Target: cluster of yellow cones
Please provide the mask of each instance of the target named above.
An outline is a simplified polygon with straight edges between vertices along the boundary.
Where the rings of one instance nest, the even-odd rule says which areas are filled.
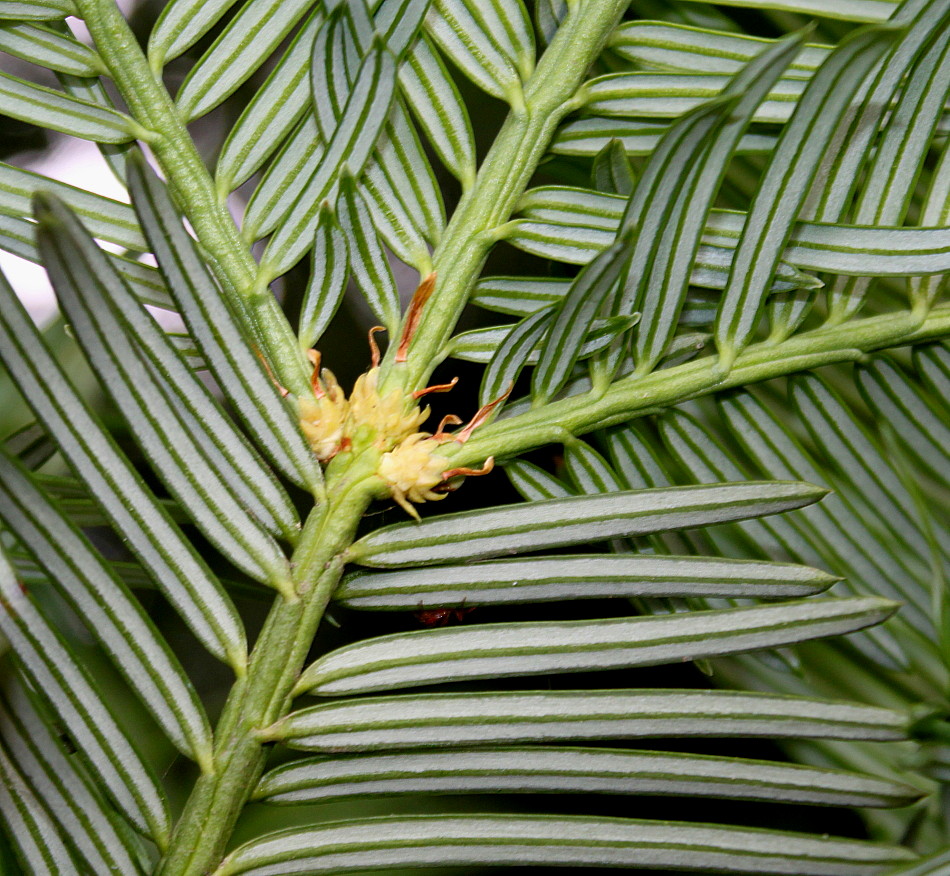
[[[314,370],[311,379],[312,397],[297,398],[301,428],[317,458],[325,465],[340,454],[373,448],[379,455],[375,473],[381,481],[382,493],[390,496],[414,518],[420,517],[411,503],[440,500],[454,488],[452,481],[467,475],[485,474],[493,469],[494,459],[489,457],[481,469],[450,468],[450,459],[438,451],[449,442],[464,443],[476,428],[487,420],[494,409],[508,394],[481,408],[467,425],[455,432],[445,432],[448,426],[462,424],[454,414],[444,418],[435,433],[420,431],[420,427],[430,414],[429,407],[421,408],[417,400],[428,393],[449,391],[456,381],[409,393],[398,387],[380,393],[379,352],[373,337],[377,327],[369,332],[373,366],[358,378],[348,399],[332,372],[322,367],[320,354],[315,350],[308,351]],[[409,318],[396,361],[404,360],[405,346],[416,321]],[[420,286],[420,292],[431,292],[434,276]],[[413,304],[424,304],[418,291]],[[419,310],[410,307],[410,316]]]

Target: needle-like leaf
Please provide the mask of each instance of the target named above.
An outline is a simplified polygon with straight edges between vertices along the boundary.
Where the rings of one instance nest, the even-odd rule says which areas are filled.
[[[522,746],[492,749],[473,748],[301,760],[279,766],[264,775],[253,797],[266,803],[283,804],[315,803],[344,798],[411,794],[480,793],[569,793],[650,794],[718,797],[832,805],[905,805],[919,796],[907,786],[842,771],[724,757],[613,749]]]
[[[394,634],[338,648],[311,664],[299,678],[295,690],[321,696],[351,695],[422,685],[539,674],[604,670],[672,663],[777,647],[850,632],[882,622],[896,610],[899,604],[876,598],[842,600],[808,600],[764,606],[692,612],[662,616],[574,621],[491,624]]]
[[[95,789],[91,780],[68,754],[61,740],[57,738],[21,685],[8,680],[0,701],[0,735],[14,762],[67,836],[69,841],[93,872],[100,871],[132,876],[141,872],[138,863],[141,853],[132,837],[117,824],[117,814]]]
[[[826,517],[822,514],[822,524],[804,530],[801,523],[789,515],[739,522],[735,527],[745,535],[757,555],[790,557],[816,565],[828,563],[845,577],[834,588],[838,594],[860,595],[862,591],[857,583],[864,580],[878,580],[881,576],[875,556],[866,556],[843,536],[834,516]],[[694,480],[707,481],[750,476],[744,454],[742,468],[717,441],[712,440],[706,431],[692,418],[678,412],[663,418],[660,425],[666,447]],[[853,638],[852,643],[873,656],[875,660],[895,668],[907,664],[907,658],[896,636],[890,633],[888,627],[875,627]],[[780,432],[785,457],[784,464],[788,465],[789,436]],[[794,461],[801,465],[818,477],[813,465],[808,464],[798,452]],[[719,544],[714,533],[707,533],[715,545]],[[827,537],[829,533],[835,533],[831,545]],[[835,495],[831,497],[833,507],[837,504]]]
[[[844,40],[813,77],[784,130],[750,208],[743,235],[738,245],[716,324],[715,335],[723,367],[728,369],[737,353],[745,346],[755,329],[772,276],[792,231],[792,226],[818,168],[816,157],[821,155],[836,128],[827,120],[844,115],[865,78],[900,33],[896,28],[879,27],[860,30]]]
[[[806,16],[821,16],[839,20],[872,23],[888,20],[899,7],[901,0],[835,0],[831,2],[824,0],[722,0],[722,5],[743,8],[749,7],[800,13]],[[704,3],[708,0],[698,0]]]
[[[166,801],[157,779],[110,711],[89,674],[61,636],[23,591],[5,554],[0,551],[0,631],[5,636],[35,688],[43,691],[46,699],[69,729],[70,734],[123,814],[142,832],[160,844],[167,841],[171,823]]]
[[[292,505],[258,463],[260,489],[247,493],[236,481],[253,473],[238,470],[234,462],[236,453],[255,466],[254,456],[235,431],[227,442],[229,424],[206,396],[203,410],[176,396],[187,392],[188,382],[201,400],[201,387],[148,315],[139,307],[80,223],[62,205],[45,198],[37,201],[38,243],[63,308],[90,363],[128,423],[131,430],[153,467],[202,531],[229,560],[252,577],[279,588],[290,585],[286,559],[278,544],[236,498],[235,492],[260,504],[261,492],[275,495],[287,527],[294,516]],[[212,420],[217,419],[219,428],[211,433]]]
[[[910,719],[900,712],[847,703],[772,694],[706,690],[583,690],[575,690],[401,695],[336,701],[295,711],[266,731],[266,737],[300,750],[327,753],[498,745],[532,742],[663,737],[745,737],[894,740],[906,737]]]
[[[259,68],[287,34],[311,6],[310,0],[266,0],[248,3],[234,16],[209,49],[191,69],[176,97],[179,112],[187,119],[194,119],[208,112],[230,95]]]
[[[4,0],[0,5],[0,18],[30,21],[57,20],[76,13],[75,5],[69,0]]]
[[[311,244],[318,220],[320,203],[331,197],[337,186],[341,170],[346,166],[354,174],[360,173],[370,157],[386,121],[395,93],[395,59],[385,47],[377,43],[365,57],[343,112],[318,166],[297,196],[292,198],[293,215],[275,231],[261,261],[261,272],[264,277],[277,277],[295,264]]]
[[[483,558],[518,551],[533,551],[581,542],[712,524],[785,511],[818,501],[827,491],[804,483],[773,482],[720,484],[708,487],[685,487],[566,498],[442,516],[418,523],[396,524],[378,529],[356,542],[349,551],[350,558],[362,565],[392,567]]]
[[[551,145],[552,154],[593,158],[613,140],[618,140],[628,155],[647,156],[653,153],[662,137],[671,126],[666,122],[646,119],[623,119],[592,117],[568,121],[559,128]],[[775,134],[755,132],[743,135],[736,149],[737,154],[769,154],[774,150],[777,140]]]
[[[875,412],[887,422],[913,457],[940,483],[947,485],[950,481],[947,471],[947,461],[950,444],[950,426],[934,401],[912,385],[905,375],[892,363],[884,359],[878,359],[869,367],[859,372],[859,385]]]
[[[663,21],[636,20],[625,22],[615,29],[608,42],[609,48],[621,57],[640,66],[662,70],[679,70],[683,72],[733,74],[776,41],[742,33],[719,31]],[[831,51],[831,46],[820,44],[809,44],[802,47],[798,55],[791,61],[784,75],[801,79],[809,79]]]
[[[349,275],[349,251],[347,240],[331,207],[326,204],[321,207],[312,255],[312,266],[311,276],[301,306],[298,335],[301,347],[307,349],[312,348],[326,329],[342,302]]]
[[[211,654],[242,668],[247,658],[244,632],[231,601],[193,547],[187,542],[112,440],[95,419],[48,350],[35,327],[5,280],[0,278],[0,294],[4,297],[0,312],[0,356],[35,410],[37,418],[57,441],[61,451],[144,566],[153,574],[155,581]]]
[[[0,71],[0,98],[5,115],[57,131],[97,142],[110,143],[123,143],[133,139],[141,134],[143,128],[126,115],[27,81]]]
[[[603,303],[620,281],[630,261],[631,233],[622,233],[612,245],[582,269],[553,314],[547,339],[532,377],[532,396],[536,405],[541,405],[560,391],[568,379],[581,351],[583,341]]]
[[[104,74],[106,70],[104,63],[95,51],[72,37],[62,33],[55,29],[38,24],[27,24],[5,23],[0,25],[0,49],[6,53],[59,72],[75,76],[94,77]]]
[[[244,425],[262,450],[285,477],[319,495],[322,488],[322,473],[294,418],[281,398],[263,362],[246,337],[222,296],[209,293],[216,287],[207,269],[197,254],[193,242],[186,232],[165,188],[154,173],[142,162],[132,161],[130,165],[130,189],[146,235],[174,294],[179,309],[199,350],[222,390],[240,414]]]
[[[708,212],[725,176],[731,158],[745,130],[754,119],[766,95],[801,46],[801,39],[793,37],[774,45],[750,62],[724,89],[723,97],[738,96],[731,113],[717,124],[713,140],[705,150],[700,150],[690,171],[684,176],[666,225],[657,237],[655,252],[649,272],[643,271],[637,282],[634,297],[645,316],[638,329],[634,344],[634,354],[639,372],[648,374],[664,355],[674,334],[686,296],[691,265],[696,257]]]
[[[280,145],[308,109],[310,94],[308,74],[308,60],[311,54],[314,36],[323,20],[322,10],[316,8],[304,24],[265,82],[246,106],[239,119],[231,129],[221,151],[215,171],[216,183],[219,191],[230,192],[248,179]]]
[[[31,199],[39,191],[52,194],[61,199],[82,218],[90,232],[99,239],[110,241],[128,249],[144,251],[147,247],[134,211],[129,205],[75,187],[4,163],[0,163],[0,212],[15,217],[27,217],[32,213]]]
[[[32,876],[54,876],[75,870],[76,864],[39,801],[21,776],[5,751],[0,746],[0,816],[7,829],[7,835],[12,838]]]
[[[232,7],[237,0],[171,0],[163,9],[149,37],[148,52],[151,64],[158,69],[188,49],[213,27],[216,22]]]
[[[207,718],[194,690],[178,661],[140,605],[78,530],[59,514],[52,502],[15,463],[0,454],[0,517],[46,571],[56,586],[83,617],[133,689],[137,692],[177,747],[207,768],[211,757],[211,734]]]
[[[803,511],[799,519],[810,521],[809,541],[827,543],[826,549],[851,559],[851,563],[860,563],[862,557],[877,573],[863,579],[875,581],[875,592],[886,593],[905,602],[907,613],[924,623],[926,599],[913,582],[916,576],[909,558],[898,552],[874,547],[876,540],[863,524],[843,496],[830,496],[828,504]],[[819,471],[771,412],[752,395],[745,393],[723,401],[722,409],[736,436],[752,458],[758,460],[763,469],[778,477],[810,477],[818,481],[822,479]]]
[[[678,822],[640,821],[631,819],[551,816],[442,815],[438,816],[396,816],[337,823],[267,835],[243,845],[227,858],[214,876],[265,876],[291,867],[298,872],[312,874],[349,869],[431,866],[433,861],[456,866],[499,865],[643,867],[694,869],[713,867],[723,873],[787,874],[790,860],[800,876],[870,876],[900,862],[914,860],[913,852],[894,846],[836,838]]]
[[[406,101],[433,148],[446,166],[466,188],[472,184],[475,172],[475,147],[471,121],[454,82],[427,36],[422,36],[408,54],[406,63],[400,70],[400,82]]]
[[[337,210],[341,227],[346,236],[350,264],[354,277],[373,313],[389,331],[391,336],[395,335],[399,324],[400,314],[399,293],[380,241],[372,222],[368,208],[357,186],[355,178],[344,168],[340,178]]]
[[[522,100],[521,94],[522,76],[530,74],[534,61],[534,50],[530,27],[521,0],[502,4],[493,0],[479,4],[471,0],[433,0],[435,14],[430,18],[429,31],[438,45],[473,82],[494,97],[519,105]],[[501,14],[505,14],[506,26],[499,27]]]
[[[578,556],[558,556],[497,560],[462,566],[445,566],[379,573],[358,570],[345,578],[333,598],[350,608],[385,610],[411,610],[417,607],[521,603],[613,597],[674,596],[709,596],[766,598],[805,596],[821,592],[837,579],[815,568],[780,563],[703,557],[598,554]]]

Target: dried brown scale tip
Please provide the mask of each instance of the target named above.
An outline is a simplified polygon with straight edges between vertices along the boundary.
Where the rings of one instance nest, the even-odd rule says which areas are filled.
[[[409,306],[403,331],[395,358],[395,362],[403,362],[407,360],[408,347],[418,327],[423,308],[434,291],[436,282],[436,273],[432,272],[422,280],[415,292]]]
[[[315,396],[319,397],[324,393],[319,379],[321,360],[321,354],[316,349],[311,349],[307,351],[307,356],[313,367],[310,380],[312,390]]]
[[[474,431],[477,428],[488,420],[497,406],[508,398],[512,391],[514,385],[509,385],[508,389],[500,396],[496,399],[480,408],[476,413],[472,419],[463,429],[456,433],[452,433],[449,437],[453,440],[461,444],[465,443]]]
[[[457,415],[450,414],[443,417],[433,437],[437,440],[444,441],[451,440],[452,435],[445,432],[445,428],[449,425],[461,425],[463,421]]]
[[[374,336],[377,332],[386,331],[384,326],[377,325],[369,329],[368,334],[368,340],[371,352],[371,368],[375,370],[379,366],[381,357],[379,348],[375,340]]]
[[[435,385],[419,390],[414,391],[412,395],[414,399],[418,399],[426,395],[433,393],[438,393],[447,392],[454,388],[458,382],[458,377],[453,377],[449,383]]]
[[[444,481],[448,481],[455,477],[464,476],[478,476],[490,473],[494,467],[494,457],[489,457],[480,469],[473,469],[469,467],[459,467],[443,472],[442,476]]]
[[[279,382],[276,377],[267,359],[258,348],[254,347],[254,352],[263,365],[266,371],[268,376],[283,398],[286,398],[291,392]]]

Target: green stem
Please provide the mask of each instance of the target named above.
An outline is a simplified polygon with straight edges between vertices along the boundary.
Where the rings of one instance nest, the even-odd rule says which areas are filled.
[[[118,89],[135,119],[152,134],[149,145],[179,206],[193,227],[217,278],[229,296],[230,300],[268,357],[281,382],[295,393],[305,392],[309,385],[310,367],[299,351],[295,336],[275,298],[267,288],[255,288],[258,268],[226,206],[219,202],[212,179],[169,93],[153,72],[135,37],[114,0],[77,0],[77,6]]]
[[[436,289],[426,306],[410,347],[409,360],[401,366],[394,363],[396,344],[391,344],[383,365],[384,380],[391,374],[407,389],[420,389],[443,356],[444,346],[456,324],[485,259],[495,240],[493,232],[508,220],[547,149],[553,132],[564,116],[576,107],[572,102],[591,64],[595,61],[630,0],[597,0],[575,3],[525,86],[522,105],[512,110],[481,167],[475,184],[460,202],[432,259],[438,277]]]
[[[739,355],[728,373],[722,374],[716,358],[704,358],[642,376],[634,375],[618,380],[603,394],[582,393],[481,427],[465,445],[445,446],[454,466],[478,465],[490,456],[512,456],[562,439],[565,432],[578,436],[699,396],[844,361],[855,361],[876,350],[950,336],[950,306],[941,306],[922,320],[912,313],[884,315],[855,320],[844,325],[802,333],[777,344],[766,342],[752,345]]]
[[[215,732],[214,771],[199,778],[177,824],[167,852],[157,872],[163,876],[197,876],[211,872],[223,856],[235,824],[262,771],[267,752],[256,732],[274,722],[290,709],[292,689],[303,666],[322,617],[342,572],[346,551],[353,540],[358,523],[370,500],[365,479],[354,480],[355,465],[342,477],[334,480],[329,503],[312,511],[292,560],[300,598],[294,602],[277,598],[253,650],[245,678],[234,684]]]

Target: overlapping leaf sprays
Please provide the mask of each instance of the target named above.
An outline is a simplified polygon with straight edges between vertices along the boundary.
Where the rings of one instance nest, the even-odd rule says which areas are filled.
[[[946,615],[937,576],[930,601],[905,580],[921,563],[859,548],[852,525],[888,504],[888,531],[936,557],[943,530],[918,531],[854,429],[834,430],[841,404],[808,379],[795,392],[818,442],[831,447],[870,499],[830,515],[819,476],[745,399],[724,404],[769,478],[705,457],[692,482],[672,487],[648,439],[627,425],[604,433],[613,466],[578,437],[704,394],[949,334],[950,312],[937,300],[950,246],[943,220],[948,163],[923,161],[942,129],[949,14],[937,0],[792,1],[794,9],[886,24],[839,37],[826,27],[775,42],[739,36],[725,11],[666,3],[680,23],[623,21],[627,0],[538,0],[534,23],[521,0],[395,0],[312,3],[248,0],[219,31],[172,99],[160,74],[223,19],[233,3],[172,0],[140,52],[120,13],[105,0],[0,2],[0,46],[56,70],[62,92],[4,76],[0,89],[12,114],[96,140],[131,192],[131,207],[10,167],[0,167],[0,244],[47,265],[78,344],[159,487],[149,488],[3,285],[0,357],[72,475],[36,475],[45,454],[14,440],[0,468],[0,514],[4,520],[0,624],[18,664],[0,699],[0,811],[32,873],[258,874],[424,865],[601,865],[864,876],[915,858],[895,828],[879,843],[713,824],[531,814],[532,803],[484,814],[397,814],[263,833],[234,850],[231,835],[247,801],[309,802],[362,795],[642,793],[874,807],[907,806],[933,786],[906,772],[863,775],[934,746],[942,713],[910,718],[899,696],[871,705],[845,702],[851,691],[775,685],[780,691],[516,689],[505,680],[732,657],[733,676],[795,679],[793,645],[848,633],[866,659],[907,663],[907,626]],[[362,611],[592,599],[631,599],[641,616],[467,625],[379,636],[328,651],[316,633],[330,601]],[[601,742],[658,736],[748,736],[844,743],[861,756],[807,767],[731,758],[602,748]],[[69,605],[156,723],[155,735],[196,765],[180,809],[149,744],[118,721],[62,615]],[[374,528],[363,516],[374,498],[393,498],[409,512],[498,456],[531,501]],[[347,393],[314,351],[341,307],[350,275],[391,342]],[[234,673],[214,730],[180,660],[125,584],[157,588],[207,651]],[[923,468],[939,471],[940,409],[903,389],[897,366],[873,365],[860,388],[907,435]],[[464,426],[453,416],[424,432],[432,369],[452,355],[486,364],[479,412]],[[248,84],[288,34],[292,37],[228,134],[212,176],[185,127]],[[511,111],[479,167],[470,117],[448,65]],[[488,254],[502,240],[551,260],[584,266],[539,277],[479,277]],[[765,556],[736,561],[746,531],[798,548],[813,536],[830,550],[788,552],[835,574]],[[314,264],[293,326],[268,286],[311,251]],[[275,600],[250,653],[225,568],[244,593],[268,592]],[[108,564],[64,513],[114,529],[132,556]],[[570,483],[514,457],[549,442],[563,443]],[[455,335],[459,315],[470,300],[521,321]],[[403,312],[388,252],[419,272],[420,291]],[[159,330],[144,304],[177,310],[188,328],[183,343]],[[694,421],[679,416],[664,432],[688,468]],[[934,349],[920,358],[922,379],[946,396],[945,359]],[[447,218],[433,159],[458,181],[459,203]],[[228,212],[231,192],[249,180],[252,191],[240,228]],[[860,279],[912,277],[905,300]],[[95,43],[84,48],[60,22],[77,12]],[[544,159],[558,185],[526,188]],[[125,105],[117,110],[96,76],[110,74]],[[132,139],[148,143],[165,183],[143,161]],[[193,370],[211,372],[233,418]],[[880,575],[872,592],[836,577]],[[129,248],[125,256],[104,252],[96,238]],[[891,227],[918,213],[930,227]],[[630,553],[584,552],[592,541]],[[267,764],[270,746],[283,748],[283,764]],[[457,681],[464,689],[414,692]],[[577,177],[589,160],[593,189]],[[880,628],[898,606],[905,619]]]

